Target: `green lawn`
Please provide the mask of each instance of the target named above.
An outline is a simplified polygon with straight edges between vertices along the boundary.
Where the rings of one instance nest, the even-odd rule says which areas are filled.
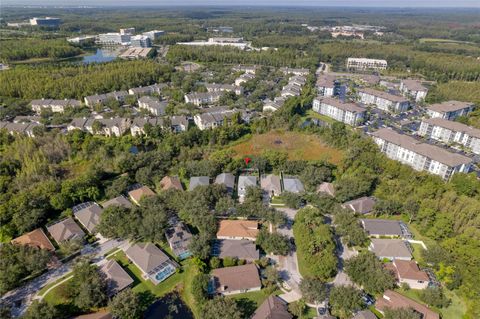
[[[424,251],[424,249],[421,244],[410,243],[411,246],[413,251],[412,252],[414,258],[418,263],[422,265],[423,263],[422,251]]]
[[[255,311],[269,296],[264,290],[259,290],[261,291],[256,291],[238,294],[228,297],[234,299],[243,311],[246,317],[250,317]],[[278,290],[272,294],[276,295],[282,292]]]
[[[315,118],[324,121],[324,122],[332,124],[336,122],[335,120],[329,117],[318,113],[311,109],[307,111],[305,118]]]
[[[49,288],[55,285],[68,277],[72,276],[71,275],[71,273],[69,273],[61,277],[57,280],[53,282],[48,284],[41,289],[38,293],[38,295],[42,296]]]

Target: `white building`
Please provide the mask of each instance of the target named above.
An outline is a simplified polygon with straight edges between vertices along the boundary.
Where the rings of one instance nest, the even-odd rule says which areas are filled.
[[[363,58],[348,58],[347,61],[347,68],[350,69],[356,69],[365,70],[369,69],[378,70],[383,70],[387,68],[388,64],[386,60],[373,59]]]
[[[212,104],[218,102],[223,94],[223,92],[208,92],[204,93],[193,93],[187,94],[184,96],[186,104],[187,103],[191,103],[197,106]]]
[[[185,42],[181,42],[177,43],[178,45],[199,46],[230,46],[238,48],[243,50],[248,48],[250,47],[250,43],[243,40],[243,38],[209,38],[208,41],[199,41]]]
[[[418,133],[421,136],[433,139],[448,144],[456,143],[470,149],[474,154],[480,154],[480,130],[455,121],[451,121],[440,118],[431,118],[422,120]]]
[[[138,99],[138,104],[139,108],[147,111],[153,115],[156,116],[160,116],[165,114],[165,110],[168,103],[160,101],[156,98],[149,96],[142,96],[142,97]]]
[[[442,118],[448,120],[453,120],[460,116],[465,116],[469,114],[474,108],[474,104],[469,102],[453,101],[448,101],[440,103],[433,104],[426,107],[427,111],[427,115],[433,118]]]
[[[250,73],[245,73],[241,75],[235,80],[235,85],[238,86],[242,85],[241,84],[251,80],[255,78],[255,75]]]
[[[50,110],[55,113],[63,113],[67,107],[77,108],[81,106],[81,102],[77,100],[71,99],[58,100],[50,99],[40,99],[38,100],[31,100],[31,106],[32,110],[38,113],[41,113],[41,111],[46,109]]]
[[[127,34],[115,33],[106,33],[102,34],[98,34],[98,42],[99,44],[108,45],[125,45],[129,43],[131,39],[131,35]]]
[[[244,111],[236,109],[227,109],[223,107],[219,107],[217,108],[211,108],[202,113],[198,114],[194,116],[194,122],[200,130],[211,129],[224,125],[229,123],[230,120],[235,114],[240,113],[241,119],[246,122],[250,121],[249,120],[248,114]]]
[[[159,30],[151,30],[153,31],[149,31],[142,33],[142,35],[147,36],[152,41],[153,41],[159,38],[164,35],[165,35],[165,31]]]
[[[61,24],[61,19],[59,18],[49,17],[41,18],[33,17],[35,18],[30,19],[30,25],[35,26],[39,26],[56,27]]]
[[[352,126],[356,126],[363,123],[365,116],[365,109],[353,103],[344,103],[337,99],[329,97],[316,97],[313,102],[313,111]]]
[[[214,84],[206,84],[205,86],[208,92],[233,92],[237,95],[239,95],[243,94],[243,87],[239,86],[232,85],[226,84],[218,84],[212,83]]]
[[[426,97],[428,90],[420,81],[408,79],[409,80],[402,80],[400,84],[400,90],[404,96],[413,98],[416,102],[418,102],[423,101]]]
[[[335,76],[320,74],[317,79],[316,86],[319,95],[322,96],[329,97],[336,96],[340,95],[341,92],[345,92],[346,91],[346,87],[342,85],[341,84],[337,79]]]
[[[468,173],[472,165],[472,159],[466,156],[450,152],[440,147],[420,142],[412,137],[402,134],[396,132],[391,129],[383,128],[371,134],[374,140],[377,144],[382,152],[386,154],[389,158],[410,166],[414,169],[420,171],[425,171],[439,176],[446,180],[450,179],[452,175],[458,172],[464,173]]]
[[[131,41],[130,45],[133,47],[148,48],[152,47],[152,43],[150,38],[148,36],[140,35],[135,35],[137,36],[132,36],[130,40]]]
[[[310,72],[310,70],[305,68],[293,68],[284,67],[280,68],[280,70],[284,75],[293,74],[299,76],[305,76],[309,74]]]
[[[407,111],[410,106],[409,102],[406,98],[396,95],[391,94],[386,92],[372,89],[368,88],[358,89],[357,93],[359,101],[367,105],[372,105],[381,110],[386,111],[398,113]]]

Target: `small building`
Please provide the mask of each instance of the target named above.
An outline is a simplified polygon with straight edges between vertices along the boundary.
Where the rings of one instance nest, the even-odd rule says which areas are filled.
[[[240,201],[243,201],[246,195],[248,187],[257,187],[257,177],[252,175],[240,175],[238,179],[238,186],[237,193]]]
[[[110,297],[114,295],[126,288],[130,286],[134,281],[130,276],[120,265],[116,260],[113,259],[108,261],[100,267],[100,271],[105,275],[107,282],[107,293]]]
[[[63,242],[71,240],[82,239],[86,235],[83,231],[74,220],[70,217],[62,220],[46,228],[54,240],[59,244],[63,243]]]
[[[41,99],[37,100],[32,100],[30,104],[33,111],[40,114],[44,110],[49,110],[54,113],[62,113],[69,107],[74,108],[78,108],[81,106],[81,102],[77,100],[71,99],[58,100],[52,99]]]
[[[209,286],[210,292],[214,294],[226,295],[230,295],[261,290],[261,281],[258,272],[258,268],[254,263],[244,265],[231,267],[214,269],[212,272],[212,277]]]
[[[296,193],[296,194],[305,192],[305,190],[302,182],[297,178],[285,178],[284,176],[283,181],[283,191],[292,193]]]
[[[375,305],[376,309],[380,311],[383,315],[386,309],[394,309],[411,308],[416,312],[420,314],[422,319],[440,319],[439,314],[435,312],[426,306],[415,301],[400,294],[392,290],[388,290],[384,292],[383,297],[378,299]]]
[[[11,243],[14,244],[25,246],[33,247],[41,249],[45,249],[54,252],[55,248],[45,233],[41,228],[37,228],[37,229],[22,235],[12,240]]]
[[[335,197],[335,188],[333,184],[332,183],[324,182],[320,184],[317,189],[317,193],[327,194],[328,195],[332,197]]]
[[[102,204],[103,208],[106,208],[112,206],[118,206],[123,207],[129,209],[133,208],[133,206],[132,204],[125,196],[121,195],[107,201]]]
[[[288,304],[277,296],[271,295],[260,305],[250,319],[293,319],[293,315],[288,312]]]
[[[396,259],[405,260],[412,260],[412,255],[410,249],[404,241],[400,239],[381,239],[373,238],[370,243],[369,250],[373,252],[379,259],[387,259],[392,260]]]
[[[190,178],[189,187],[189,191],[193,191],[196,187],[201,186],[208,186],[210,183],[210,178],[207,176],[194,176]]]
[[[181,260],[188,258],[192,255],[188,248],[192,238],[192,235],[187,226],[184,223],[180,222],[172,227],[168,228],[165,232],[166,238],[173,253]]]
[[[448,120],[454,120],[460,116],[465,116],[472,112],[474,108],[474,104],[469,102],[453,101],[447,101],[441,103],[433,104],[426,107],[427,115],[432,118],[442,118]]]
[[[361,223],[363,227],[369,236],[378,238],[383,237],[399,237],[399,238],[403,237],[403,233],[402,228],[399,221],[392,220],[374,219],[361,219]]]
[[[426,289],[429,285],[430,279],[428,275],[425,271],[420,270],[417,263],[412,260],[409,261],[396,259],[393,262],[386,265],[386,268],[390,270],[394,273],[397,280],[400,284],[406,284],[412,289]]]
[[[424,85],[422,85],[421,81],[409,79],[405,79],[407,80],[402,80],[400,84],[400,90],[404,96],[413,98],[416,102],[420,102],[424,100],[425,100],[428,90]]]
[[[139,108],[147,111],[151,114],[155,116],[160,116],[165,115],[165,110],[167,106],[167,102],[161,101],[156,98],[149,96],[142,96],[142,97],[138,99],[138,104]]]
[[[388,64],[386,60],[379,59],[357,58],[349,58],[347,59],[347,63],[346,65],[348,69],[365,70],[385,70],[388,66]]]
[[[265,193],[271,198],[275,196],[280,196],[282,192],[281,182],[280,177],[272,174],[264,176],[262,176],[260,184],[263,191]]]
[[[352,319],[377,319],[377,317],[374,313],[369,310],[363,310],[358,312],[357,312]]]
[[[157,195],[147,186],[142,186],[138,188],[130,191],[129,190],[128,194],[130,198],[135,204],[139,205],[141,204],[139,204],[142,199],[142,198]]]
[[[179,176],[164,176],[160,182],[160,186],[162,190],[166,191],[167,190],[173,189],[182,191],[184,190],[180,180],[178,177]]]
[[[223,185],[226,187],[227,191],[229,194],[233,194],[235,186],[235,176],[231,173],[222,173],[218,175],[215,180],[215,184],[222,185]]]
[[[357,92],[359,101],[367,105],[372,105],[377,108],[383,111],[398,113],[407,111],[410,107],[410,102],[405,98],[401,96],[391,94],[386,92],[368,88],[358,89]]]
[[[125,252],[126,256],[141,270],[143,279],[150,280],[155,286],[175,273],[177,266],[168,256],[152,243],[137,243],[128,248]]]
[[[313,100],[313,104],[312,109],[316,112],[323,115],[327,116],[333,119],[352,126],[356,126],[361,124],[364,122],[366,115],[366,109],[356,104],[352,103],[346,103],[334,98],[326,97],[321,97],[319,96]]]
[[[250,240],[245,239],[237,240],[222,239],[217,241],[213,244],[212,251],[212,255],[221,258],[236,258],[241,260],[245,260],[248,262],[252,262],[256,260],[260,259],[260,252],[256,247],[255,243]]]
[[[83,226],[86,229],[92,234],[96,233],[95,229],[100,222],[100,218],[102,213],[103,213],[103,209],[96,203],[92,202],[86,202],[88,203],[83,203],[74,207],[73,208],[74,216]]]
[[[244,239],[255,241],[259,231],[258,226],[258,222],[249,220],[221,220],[219,223],[219,227],[216,235],[217,239],[243,240]]]
[[[375,206],[375,198],[371,197],[364,196],[344,203],[342,205],[343,208],[349,209],[354,212],[358,214],[362,214],[363,215],[368,214],[372,211]]]

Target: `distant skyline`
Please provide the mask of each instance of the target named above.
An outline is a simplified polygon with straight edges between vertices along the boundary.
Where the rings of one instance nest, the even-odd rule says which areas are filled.
[[[233,6],[279,6],[298,7],[307,6],[311,7],[318,6],[318,7],[325,6],[334,7],[338,6],[359,7],[397,7],[401,8],[408,7],[475,7],[480,8],[480,0],[460,0],[456,1],[446,0],[405,0],[401,1],[383,0],[336,0],[332,1],[320,0],[299,0],[295,1],[287,0],[245,0],[238,4],[232,1],[218,0],[178,0],[174,1],[168,0],[70,0],[1,0],[2,5],[13,5],[64,6],[80,6],[84,5],[95,6]]]

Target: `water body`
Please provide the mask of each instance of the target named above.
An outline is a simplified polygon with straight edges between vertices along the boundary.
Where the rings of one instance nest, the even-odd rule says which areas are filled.
[[[168,317],[176,319],[194,319],[193,315],[188,307],[181,299],[177,293],[171,293],[158,300],[150,306],[144,314],[144,319],[157,319],[164,318]]]
[[[103,63],[112,61],[116,59],[118,55],[118,51],[112,50],[102,49],[98,49],[90,54],[82,57],[78,62],[85,63],[83,64],[98,63]]]

